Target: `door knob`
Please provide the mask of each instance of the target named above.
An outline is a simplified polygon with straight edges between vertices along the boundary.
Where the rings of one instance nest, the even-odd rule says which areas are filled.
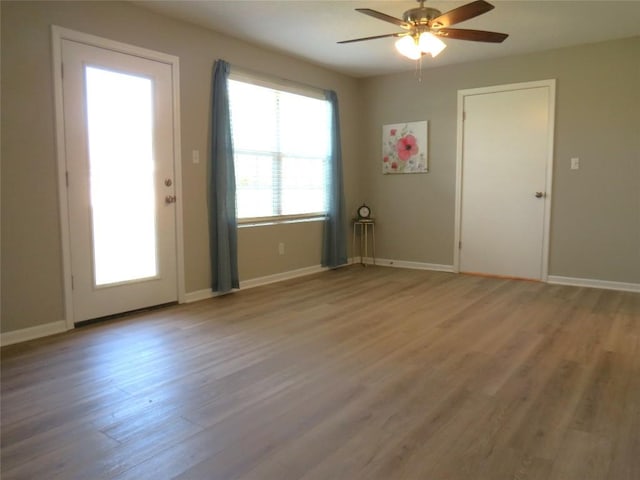
[[[544,195],[544,193],[542,192],[536,192],[535,195],[536,198],[542,198]]]
[[[167,186],[168,187],[172,185],[172,179],[168,178],[166,178],[164,182],[165,186]]]
[[[176,201],[176,196],[174,195],[167,195],[165,198],[165,202],[168,204],[175,203]]]

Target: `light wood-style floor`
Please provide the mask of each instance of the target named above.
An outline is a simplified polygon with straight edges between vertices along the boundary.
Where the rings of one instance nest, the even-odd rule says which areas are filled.
[[[354,266],[187,305],[170,307],[86,327],[68,333],[2,349],[2,412],[1,453],[3,479],[116,479],[367,480],[481,480],[522,479],[557,480],[640,480],[640,294],[390,268]]]

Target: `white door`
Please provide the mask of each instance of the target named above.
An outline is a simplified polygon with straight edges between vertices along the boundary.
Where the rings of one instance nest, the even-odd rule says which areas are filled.
[[[177,301],[176,242],[176,224],[174,172],[172,72],[168,64],[64,39],[62,43],[63,79],[63,96],[70,248],[73,296],[73,315],[76,322],[170,302]]]
[[[502,90],[473,93],[468,91],[462,98],[463,115],[462,140],[459,257],[459,270],[463,272],[541,280],[546,274],[546,229],[550,188],[547,187],[551,156],[553,94],[551,85],[527,86],[510,86]]]

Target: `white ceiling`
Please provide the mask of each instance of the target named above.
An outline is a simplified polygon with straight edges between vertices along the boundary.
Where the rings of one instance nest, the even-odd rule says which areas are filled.
[[[414,69],[416,63],[398,56],[394,47],[394,37],[340,45],[336,41],[403,31],[393,25],[354,11],[355,8],[371,8],[401,19],[403,11],[419,6],[415,0],[362,1],[342,0],[256,0],[177,0],[142,0],[134,3],[166,15],[188,21],[240,39],[292,55],[355,77],[364,77]],[[534,1],[488,0],[497,8],[478,17],[456,25],[455,27],[495,31],[508,33],[509,37],[501,45],[446,39],[447,47],[437,58],[424,57],[422,68],[512,55],[640,35],[640,0],[612,1],[573,0],[569,1],[542,0]],[[470,2],[472,0],[428,0],[425,5],[445,12]]]

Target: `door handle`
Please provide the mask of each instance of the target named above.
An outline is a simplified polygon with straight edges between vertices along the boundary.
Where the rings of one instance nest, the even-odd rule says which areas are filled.
[[[168,204],[175,203],[176,201],[176,196],[174,195],[167,195],[165,198],[165,203]]]
[[[546,195],[542,192],[536,192],[535,195],[536,198],[541,198],[545,196]]]

